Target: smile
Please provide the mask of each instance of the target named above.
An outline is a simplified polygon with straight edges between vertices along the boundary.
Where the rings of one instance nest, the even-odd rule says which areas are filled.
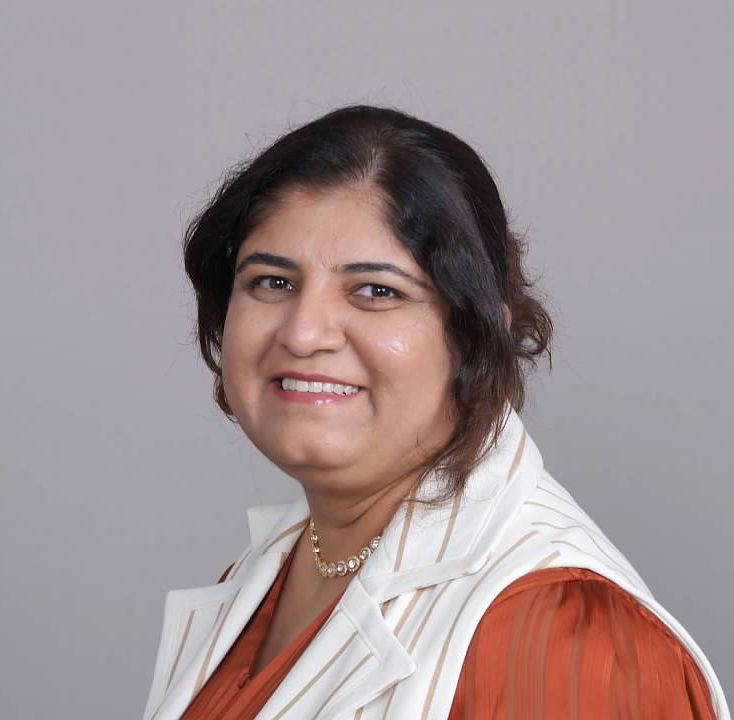
[[[285,377],[280,379],[281,387],[285,390],[290,390],[299,392],[322,393],[333,393],[339,395],[348,395],[357,393],[360,389],[358,386],[326,382],[312,381],[308,381],[292,378]]]
[[[271,385],[277,397],[286,401],[303,403],[315,405],[330,405],[344,402],[363,394],[363,389],[356,386],[327,383],[304,381],[286,378],[279,378],[272,381]]]

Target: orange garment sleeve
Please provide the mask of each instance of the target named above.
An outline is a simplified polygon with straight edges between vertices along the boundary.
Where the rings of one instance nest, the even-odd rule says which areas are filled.
[[[666,624],[623,589],[605,577],[583,568],[550,568],[528,574],[506,588],[489,608],[476,630],[465,659],[449,720],[499,720],[541,718],[545,720],[610,720],[623,718],[633,720],[716,720],[707,684],[694,660]]]

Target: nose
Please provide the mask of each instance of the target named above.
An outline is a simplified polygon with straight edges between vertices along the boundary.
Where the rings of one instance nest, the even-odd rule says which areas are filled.
[[[315,288],[310,291],[303,290],[294,298],[284,304],[285,308],[280,326],[277,331],[275,339],[295,356],[308,356],[320,350],[339,350],[345,344],[345,335],[338,318],[339,314],[334,306],[335,301],[325,290],[321,291]]]

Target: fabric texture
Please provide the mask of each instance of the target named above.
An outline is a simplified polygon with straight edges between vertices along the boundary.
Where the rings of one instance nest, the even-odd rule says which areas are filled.
[[[686,649],[659,618],[612,581],[590,570],[570,566],[533,571],[508,586],[490,606],[477,627],[463,664],[448,720],[567,720],[571,718],[668,720],[716,720],[705,678]],[[181,716],[181,720],[249,720],[255,717],[330,615],[340,598],[328,607],[267,665],[254,675],[250,670],[264,639],[294,554],[291,550],[270,590],[218,667]],[[231,565],[218,580],[224,582]]]

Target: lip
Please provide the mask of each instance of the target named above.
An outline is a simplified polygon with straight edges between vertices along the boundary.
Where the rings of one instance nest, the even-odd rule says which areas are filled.
[[[364,387],[355,383],[325,375],[316,373],[314,374],[306,374],[290,370],[285,370],[271,377],[271,380],[282,379],[280,378],[286,377],[304,381],[319,382],[326,382],[334,384],[349,385],[353,385],[361,389]]]
[[[356,393],[345,395],[340,395],[332,393],[323,393],[302,392],[291,390],[284,390],[281,386],[279,379],[272,379],[270,386],[276,397],[285,402],[321,407],[332,406],[337,406],[345,403],[354,402],[366,392],[363,388]]]

